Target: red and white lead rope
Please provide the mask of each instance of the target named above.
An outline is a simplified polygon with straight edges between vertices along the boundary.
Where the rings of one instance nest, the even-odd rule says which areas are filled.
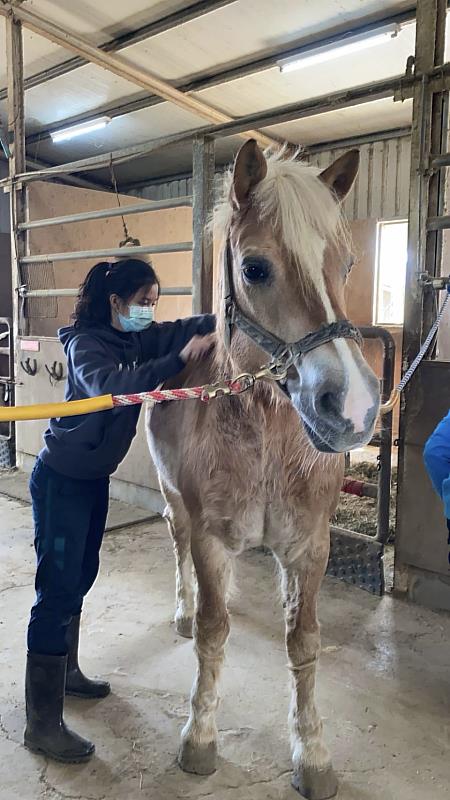
[[[206,401],[209,399],[208,390],[213,387],[203,386],[188,388],[156,390],[148,392],[116,395],[112,397],[114,406],[123,406],[146,403],[147,402],[159,403],[174,400],[179,400],[200,399]],[[229,390],[228,394],[235,395],[239,394],[243,391],[243,387],[242,383],[238,381],[227,383]]]

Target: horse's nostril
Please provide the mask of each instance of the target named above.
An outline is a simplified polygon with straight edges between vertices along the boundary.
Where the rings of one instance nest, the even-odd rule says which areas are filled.
[[[329,417],[335,417],[341,414],[339,397],[332,392],[328,391],[322,394],[319,400],[319,407],[320,411],[324,416]]]

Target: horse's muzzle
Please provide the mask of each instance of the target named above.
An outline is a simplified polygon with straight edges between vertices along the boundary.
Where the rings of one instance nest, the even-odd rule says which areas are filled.
[[[365,445],[371,440],[379,410],[380,397],[378,379],[361,358],[357,379],[357,385],[352,384],[346,373],[330,370],[321,375],[320,379],[310,375],[303,376],[295,367],[290,369],[285,384],[280,387],[296,409],[303,422],[305,430],[313,446],[319,451],[333,453],[346,452]],[[322,372],[317,369],[316,374]]]

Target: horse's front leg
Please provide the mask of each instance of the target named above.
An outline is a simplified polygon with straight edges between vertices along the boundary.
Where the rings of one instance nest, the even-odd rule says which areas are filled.
[[[282,569],[282,585],[284,601],[286,626],[286,643],[292,686],[292,693],[289,720],[294,771],[293,785],[307,800],[325,800],[336,796],[338,786],[328,750],[323,740],[322,723],[315,704],[315,681],[317,660],[320,652],[320,630],[317,615],[317,601],[319,589],[326,569],[329,550],[328,525],[323,524],[320,531],[315,531],[310,545],[291,561],[289,555],[278,556]]]
[[[187,638],[192,638],[192,632],[195,602],[193,567],[191,552],[191,521],[180,494],[176,493],[168,488],[162,479],[160,479],[161,490],[167,505],[163,515],[167,522],[173,544],[176,566],[176,608],[174,620],[176,629],[179,634]]]
[[[226,603],[226,597],[231,565],[229,557],[222,542],[216,536],[204,536],[200,539],[194,538],[192,542],[192,552],[198,583],[197,610],[194,625],[195,646],[198,662],[197,672],[191,695],[191,705],[189,719],[182,733],[179,763],[183,770],[203,775],[210,774],[216,770],[217,750],[217,730],[215,717],[218,704],[218,683],[224,656],[224,650],[229,632],[229,621]]]

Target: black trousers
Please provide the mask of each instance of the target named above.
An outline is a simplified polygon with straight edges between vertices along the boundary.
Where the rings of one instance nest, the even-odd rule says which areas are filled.
[[[80,614],[84,597],[93,585],[99,571],[99,555],[105,528],[109,498],[109,478],[94,480],[81,480],[64,477],[37,459],[30,481],[35,533],[35,547],[37,558],[36,587],[36,600],[32,608],[28,631],[28,650],[37,654],[60,655],[66,654],[66,630],[73,616]]]

